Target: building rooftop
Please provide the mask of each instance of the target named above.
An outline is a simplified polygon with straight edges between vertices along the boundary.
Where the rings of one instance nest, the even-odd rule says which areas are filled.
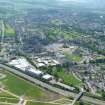
[[[52,77],[53,79],[53,76],[49,74],[45,74],[45,76],[44,74],[42,78],[46,79],[47,80],[51,79]]]
[[[37,75],[43,74],[44,73],[40,71],[32,68],[31,68],[27,71],[29,71]]]

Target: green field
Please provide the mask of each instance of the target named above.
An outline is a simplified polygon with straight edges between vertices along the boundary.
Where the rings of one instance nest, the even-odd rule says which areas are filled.
[[[1,92],[0,95],[0,97],[12,98],[16,98],[15,97],[8,94],[4,92]]]
[[[33,102],[28,102],[27,105],[67,105],[65,104],[53,104],[41,103],[35,102],[37,103]],[[74,105],[79,105],[83,105],[78,102]],[[88,104],[84,103],[83,104],[84,105],[91,105],[87,103]],[[69,102],[69,104],[70,104],[70,103]]]
[[[0,102],[4,102],[13,103],[18,103],[19,101],[19,99],[14,98],[10,98],[0,97]]]
[[[50,21],[52,22],[51,23],[54,25],[58,26],[62,24],[64,24],[62,20],[58,19],[54,19]]]
[[[56,104],[52,104],[48,103],[49,104],[45,103],[41,103],[37,102],[36,103],[34,102],[28,102],[27,105],[50,105],[54,105]],[[61,104],[57,104],[55,105],[60,105]]]
[[[74,105],[91,105],[93,104],[85,103],[87,102],[83,103],[78,102]]]
[[[4,24],[4,28],[5,26],[4,31],[4,35],[7,36],[12,36],[16,35],[15,29],[11,26],[8,24]],[[1,32],[0,35],[2,34]]]
[[[76,86],[78,86],[76,87],[80,86],[81,82],[82,81],[80,81],[73,76],[73,74],[68,73],[70,74],[64,72],[64,71],[60,72],[57,72],[58,76],[63,79],[65,84]]]
[[[27,82],[21,79],[16,77],[16,76],[8,74],[7,77],[7,79],[3,81],[3,84],[5,84],[6,88],[10,90],[8,91],[12,91],[11,92],[20,96],[25,94],[26,96],[35,97],[36,99],[36,95],[38,97],[43,96],[42,92],[43,93],[41,89],[35,86],[33,86]]]
[[[67,58],[73,61],[77,62],[81,61],[82,57],[78,55],[77,55],[66,53],[63,54],[67,57],[65,58]]]
[[[64,69],[58,70],[60,69],[55,69],[57,70],[53,70],[53,74],[56,75],[63,80],[64,83],[68,85],[72,85],[78,87],[83,83],[78,79],[71,73],[66,72],[66,70]]]
[[[51,68],[53,67],[49,67],[44,69],[43,67],[43,71],[55,76],[55,78],[60,79],[62,79],[64,81],[62,82],[68,85],[76,87],[80,87],[82,85],[82,81],[77,78],[73,75],[74,74],[67,71],[68,68],[56,67],[55,67]]]
[[[14,28],[12,27],[8,24],[6,24],[5,27],[5,35],[12,35],[10,36],[14,35],[13,36],[16,34]]]
[[[2,81],[6,88],[6,89],[15,94],[19,96],[25,95],[27,97],[25,98],[32,99],[42,100],[40,99],[45,100],[51,100],[53,95],[57,96],[58,99],[60,95],[58,95],[52,92],[48,91],[47,91],[43,89],[38,86],[31,84],[31,83],[24,80],[20,78],[19,78],[16,76],[12,74],[8,73],[5,74],[7,74],[7,78]],[[49,93],[49,97],[48,95]]]
[[[48,35],[47,36],[50,40],[54,40],[60,37],[64,38],[66,40],[79,39],[82,37],[82,33],[77,32],[73,31],[68,32],[70,31],[61,30],[58,28],[52,28],[48,30]],[[57,24],[58,24],[58,23],[57,22]]]

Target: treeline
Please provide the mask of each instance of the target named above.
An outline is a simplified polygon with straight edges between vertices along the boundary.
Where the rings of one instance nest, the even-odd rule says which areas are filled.
[[[105,58],[103,58],[101,59],[91,60],[90,63],[105,63]]]

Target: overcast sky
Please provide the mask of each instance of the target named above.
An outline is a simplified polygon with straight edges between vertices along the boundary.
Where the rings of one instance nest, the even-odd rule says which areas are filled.
[[[16,5],[21,4],[21,6],[23,2],[25,5],[25,1],[27,4],[31,4],[29,3],[33,4],[38,5],[39,2],[39,6],[40,5],[43,6],[41,5],[45,6],[47,5],[47,4],[55,6],[54,5],[58,6],[56,5],[61,6],[68,6],[69,4],[73,4],[75,7],[75,3],[77,7],[78,4],[80,8],[81,5],[81,7],[96,8],[98,9],[101,8],[105,9],[105,0],[0,0],[0,2],[4,2],[8,1],[9,5],[10,3],[13,4],[15,3]]]
[[[68,2],[87,2],[92,0],[58,0],[56,1]]]
[[[97,7],[101,8],[105,8],[105,0],[56,0],[56,1],[68,3],[76,3],[80,4],[78,3],[86,5],[90,7],[95,7],[99,8]]]

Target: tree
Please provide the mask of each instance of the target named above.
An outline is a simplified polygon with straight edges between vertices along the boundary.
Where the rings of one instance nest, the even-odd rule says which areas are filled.
[[[102,92],[102,97],[105,101],[105,91],[103,89]]]
[[[83,105],[85,104],[81,101],[80,100],[79,105]]]

